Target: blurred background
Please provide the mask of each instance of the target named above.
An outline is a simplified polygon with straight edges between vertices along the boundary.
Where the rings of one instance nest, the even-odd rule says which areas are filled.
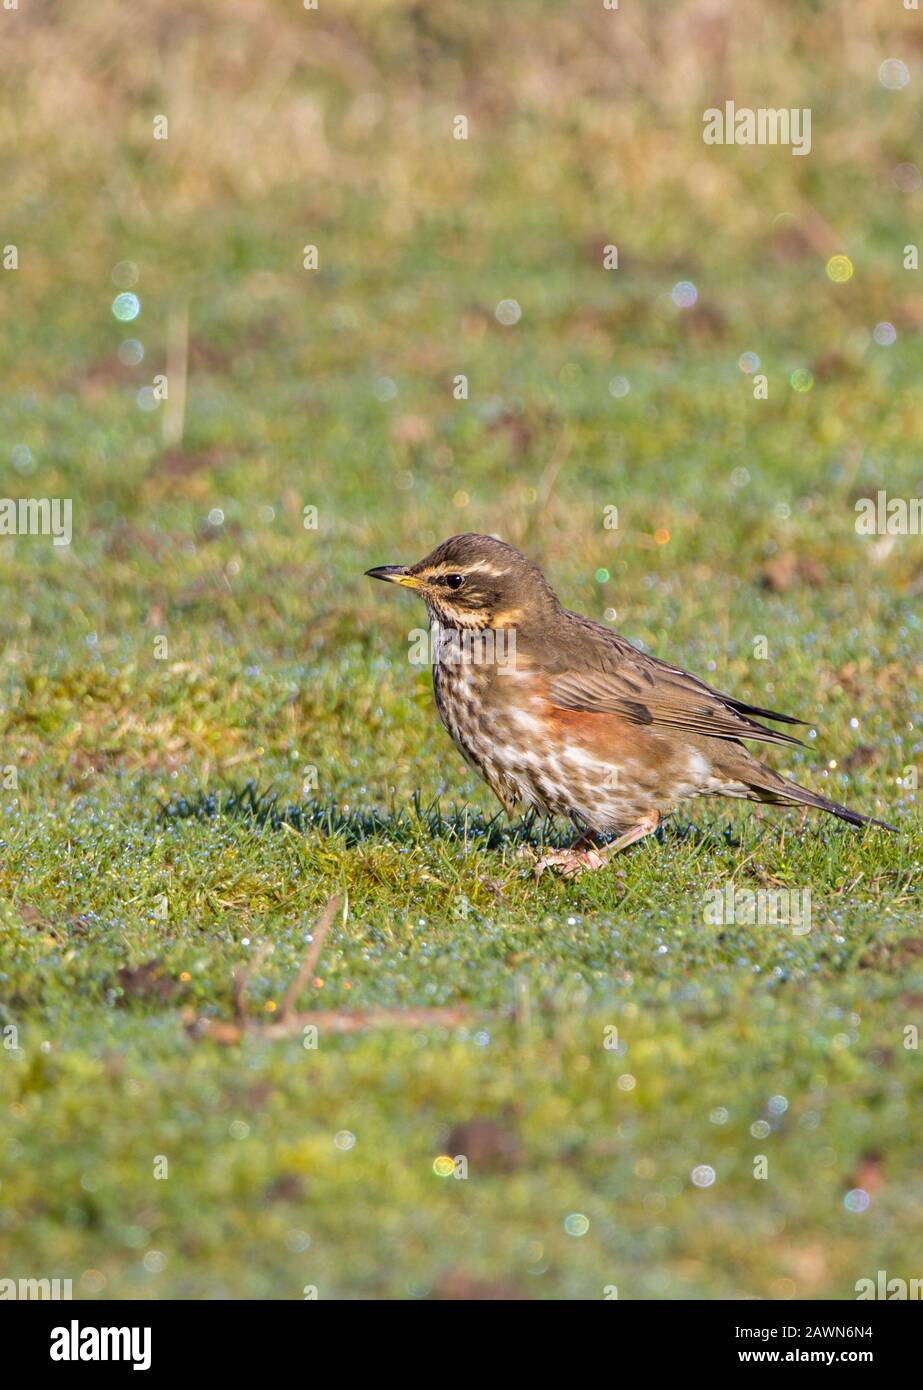
[[[706,0],[605,9],[595,4],[337,3],[313,12],[290,3],[147,5],[140,14],[99,0],[89,4],[36,3],[4,15],[0,43],[12,93],[3,108],[4,243],[19,247],[20,270],[4,273],[3,433],[18,453],[10,487],[74,495],[81,546],[47,559],[49,584],[121,528],[141,527],[159,585],[189,587],[239,553],[238,593],[256,566],[275,574],[273,596],[303,621],[303,579],[317,561],[324,597],[336,558],[392,542],[410,559],[454,529],[514,530],[536,547],[575,539],[611,554],[666,525],[699,560],[728,546],[720,512],[748,513],[751,565],[775,528],[788,536],[805,524],[821,559],[852,521],[850,489],[887,481],[895,492],[916,481],[921,402],[911,388],[923,314],[918,274],[903,269],[904,245],[915,240],[922,196],[913,164],[920,117],[919,16],[888,0],[850,9],[809,0],[780,7]],[[813,152],[803,159],[782,148],[704,145],[703,110],[731,98],[739,105],[812,108]],[[115,567],[92,615],[101,642],[138,616],[135,578]],[[756,404],[737,361],[754,352],[769,378],[770,400]],[[226,519],[194,558],[181,543],[216,506]],[[599,534],[603,504],[627,507],[624,535]],[[158,405],[138,393],[170,367],[172,401]],[[111,308],[120,287],[139,296],[138,318],[119,322]],[[834,283],[824,268],[839,253],[856,268],[846,283]],[[319,535],[301,535],[302,503],[320,507]],[[235,626],[231,595],[214,593],[209,612]],[[504,327],[494,313],[505,298],[520,304],[521,320]],[[685,280],[696,287],[693,307],[679,309],[670,291]],[[891,349],[871,337],[881,321],[899,334]],[[469,378],[469,402],[452,399],[456,373]],[[750,481],[734,488],[727,462],[748,468]],[[603,270],[605,245],[618,245],[619,270]],[[880,78],[889,57],[907,64],[907,86],[899,72]],[[319,270],[304,270],[304,246],[317,246]],[[455,115],[467,116],[468,139],[453,139]],[[168,139],[153,138],[156,118],[167,117]],[[811,373],[813,386],[792,389],[797,371]],[[794,513],[779,527],[778,502]]]

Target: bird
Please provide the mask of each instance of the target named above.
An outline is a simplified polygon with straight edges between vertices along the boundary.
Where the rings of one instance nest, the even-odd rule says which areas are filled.
[[[482,777],[510,816],[523,809],[569,820],[578,834],[569,848],[544,853],[535,866],[538,875],[550,867],[570,878],[603,867],[611,857],[653,833],[682,802],[700,796],[718,796],[822,810],[854,826],[895,827],[835,802],[778,774],[749,751],[745,742],[804,747],[793,734],[769,725],[802,726],[806,721],[726,695],[680,667],[642,651],[616,631],[562,606],[540,568],[515,547],[493,536],[467,533],[449,537],[414,565],[382,565],[366,571],[367,576],[412,590],[425,604],[429,615],[434,696],[439,717],[462,756]]]

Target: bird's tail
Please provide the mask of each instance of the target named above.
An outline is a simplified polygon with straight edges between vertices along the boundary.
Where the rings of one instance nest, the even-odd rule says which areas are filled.
[[[796,783],[787,783],[786,788],[788,795],[786,799],[792,804],[800,804],[823,810],[854,826],[869,825],[879,827],[898,834],[898,828],[883,821],[856,811],[802,787]]]
[[[870,825],[897,833],[897,827],[854,810],[784,778],[741,748],[726,751],[721,765],[714,768],[716,772],[747,787],[746,793],[751,799],[778,805],[802,805],[822,810],[854,826]]]

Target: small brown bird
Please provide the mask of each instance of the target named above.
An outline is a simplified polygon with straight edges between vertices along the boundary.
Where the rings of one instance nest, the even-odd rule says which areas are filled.
[[[680,668],[641,652],[616,632],[562,607],[538,567],[512,546],[486,535],[464,534],[449,538],[414,566],[388,565],[366,571],[372,577],[413,589],[425,600],[431,622],[434,692],[440,718],[462,755],[483,777],[509,814],[519,806],[570,819],[580,833],[570,849],[545,855],[536,868],[557,867],[568,876],[602,865],[608,856],[647,836],[683,800],[703,794],[822,809],[849,823],[895,829],[785,779],[753,757],[741,740],[790,745],[800,741],[757,720],[796,725],[805,722],[725,695]]]

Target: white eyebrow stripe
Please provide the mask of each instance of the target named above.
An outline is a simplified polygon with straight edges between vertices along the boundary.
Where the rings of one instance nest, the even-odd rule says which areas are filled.
[[[490,577],[499,578],[509,573],[508,569],[497,569],[484,560],[469,564],[462,562],[453,565],[449,562],[441,561],[438,566],[426,573],[433,577],[453,573],[482,573]]]
[[[500,577],[505,576],[509,571],[505,568],[499,570],[485,561],[481,561],[469,567],[469,572],[476,572],[483,573],[491,577]]]

